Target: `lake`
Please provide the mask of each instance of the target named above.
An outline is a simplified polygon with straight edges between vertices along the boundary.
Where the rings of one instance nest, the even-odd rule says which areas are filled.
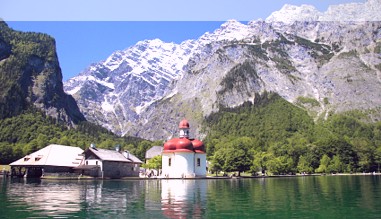
[[[381,218],[381,175],[357,175],[355,176],[316,176],[226,179],[170,180],[115,180],[65,181],[18,179],[0,178],[1,187],[0,200],[0,218]]]

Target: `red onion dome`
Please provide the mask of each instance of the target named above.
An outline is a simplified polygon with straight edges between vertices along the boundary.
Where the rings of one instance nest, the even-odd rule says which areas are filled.
[[[189,124],[187,120],[185,119],[183,119],[179,124],[179,129],[182,129],[189,128]]]
[[[176,142],[172,140],[175,140],[173,139],[170,140],[164,143],[164,147],[163,149],[164,151],[171,150],[176,150]]]
[[[175,138],[170,140],[165,143],[164,142],[164,146],[163,151],[193,151],[193,147],[192,143],[189,139],[185,138]]]
[[[206,152],[204,143],[201,141],[197,139],[193,139],[195,140],[192,140],[193,148],[195,152],[201,152],[205,153]]]
[[[179,138],[174,140],[176,140],[176,150],[179,151],[193,151],[193,147],[192,143],[189,139],[185,138]]]

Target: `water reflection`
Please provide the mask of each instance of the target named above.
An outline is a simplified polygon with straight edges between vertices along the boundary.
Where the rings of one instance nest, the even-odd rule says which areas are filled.
[[[162,183],[161,199],[162,209],[164,215],[169,218],[186,218],[190,216],[193,218],[201,218],[205,211],[207,186],[206,180],[163,180]]]
[[[70,212],[77,212],[81,210],[80,202],[82,190],[77,184],[69,183],[62,187],[60,183],[46,183],[46,182],[34,179],[12,179],[12,180],[7,189],[7,195],[10,202],[14,204],[11,207],[18,211],[36,212],[47,215],[56,216]]]
[[[381,216],[381,210],[377,207],[381,200],[381,176],[368,177],[354,176],[323,176],[319,177],[277,178],[255,179],[238,179],[216,180],[212,179],[202,180],[150,180],[68,181],[34,181],[30,179],[0,180],[0,218],[29,218],[33,217],[86,218],[244,218],[268,217],[273,218],[365,218],[373,218]]]

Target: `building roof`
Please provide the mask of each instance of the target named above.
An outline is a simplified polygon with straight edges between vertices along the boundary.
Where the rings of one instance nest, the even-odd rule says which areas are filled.
[[[89,147],[85,152],[85,153],[89,151],[92,153],[101,160],[104,161],[109,161],[124,162],[143,163],[141,160],[127,151],[124,151],[123,154],[118,151],[114,150],[104,149],[99,148],[95,148]]]
[[[175,152],[188,152],[205,153],[205,146],[202,141],[198,140],[198,139],[178,138],[174,138],[164,143],[163,153],[164,152],[165,154],[166,152],[170,153]]]
[[[133,161],[135,163],[143,163],[141,160],[132,154],[128,152],[128,156],[127,154],[129,160]]]
[[[163,151],[166,152],[170,152],[168,151],[175,152],[181,152],[179,151],[186,152],[193,152],[193,146],[191,141],[187,138],[174,138],[164,143],[164,147]]]
[[[147,149],[145,156],[146,159],[150,159],[156,156],[161,155],[163,148],[162,146],[155,146],[151,147],[148,151]]]
[[[10,164],[10,166],[55,166],[74,167],[79,166],[83,158],[82,154],[83,150],[78,147],[67,146],[61,145],[52,144],[45,147],[18,160]]]

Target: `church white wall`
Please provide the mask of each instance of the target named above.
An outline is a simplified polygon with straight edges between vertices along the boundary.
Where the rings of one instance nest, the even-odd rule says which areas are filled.
[[[163,153],[162,156],[162,173],[163,177],[174,178],[190,178],[195,176],[194,165],[194,153],[192,152],[175,152],[173,153]],[[169,166],[169,159],[171,159],[171,166]]]
[[[173,164],[174,158],[174,153],[162,153],[162,176],[170,178],[173,172],[172,168],[174,167],[172,166],[174,165],[169,166],[169,159],[173,160],[170,162]]]
[[[196,153],[194,157],[195,170],[194,170],[196,177],[205,177],[206,175],[206,154],[204,153]],[[200,166],[198,166],[198,164],[197,159],[199,158],[200,160]]]

